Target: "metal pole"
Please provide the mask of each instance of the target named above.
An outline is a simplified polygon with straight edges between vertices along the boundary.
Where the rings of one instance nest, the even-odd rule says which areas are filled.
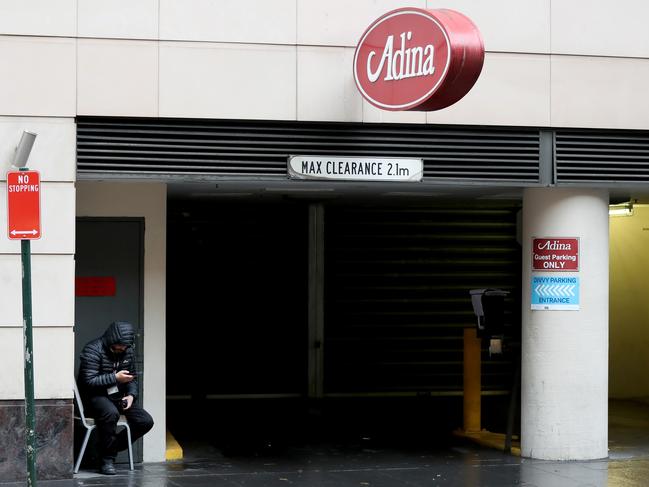
[[[514,378],[511,392],[507,423],[507,428],[504,449],[505,453],[511,453],[512,447],[512,441],[514,426],[514,422],[517,415],[518,398],[520,390],[521,361],[520,350],[520,345],[515,347],[514,358],[516,362],[515,369]]]
[[[324,207],[320,202],[309,205],[309,276],[308,299],[308,337],[309,341],[308,356],[308,397],[320,399],[324,395],[323,384],[324,380],[323,361],[324,321],[324,311],[323,307],[324,297]]]
[[[481,340],[477,336],[477,331],[474,327],[464,329],[464,376],[463,381],[464,389],[464,429],[465,433],[475,433],[481,431]]]
[[[34,385],[33,360],[32,314],[31,273],[31,259],[30,240],[22,240],[21,241],[22,285],[24,356],[25,416],[26,446],[26,455],[28,474],[27,483],[28,487],[36,487],[36,472],[35,423]]]

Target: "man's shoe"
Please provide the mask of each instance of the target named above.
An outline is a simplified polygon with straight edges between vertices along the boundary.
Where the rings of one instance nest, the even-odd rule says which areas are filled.
[[[116,471],[114,465],[114,461],[112,458],[102,459],[102,465],[100,469],[100,473],[106,475],[115,475]]]

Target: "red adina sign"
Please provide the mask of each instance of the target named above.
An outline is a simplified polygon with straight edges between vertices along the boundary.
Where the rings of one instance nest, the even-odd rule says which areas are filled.
[[[579,270],[579,238],[534,238],[532,249],[532,269],[543,271],[561,271],[574,272]]]
[[[394,111],[412,110],[431,111],[447,107],[461,99],[474,85],[482,69],[484,58],[484,45],[479,31],[470,19],[458,12],[446,9],[431,10],[411,7],[394,10],[385,14],[374,22],[363,34],[357,46],[354,58],[354,76],[357,87],[367,101],[378,108]]]

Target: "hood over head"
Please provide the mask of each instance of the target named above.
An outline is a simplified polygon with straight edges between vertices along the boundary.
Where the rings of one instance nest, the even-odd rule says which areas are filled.
[[[134,339],[135,335],[133,327],[129,322],[117,321],[112,323],[111,323],[105,332],[102,337],[102,341],[105,347],[108,348],[112,345],[121,344],[129,346],[127,347],[132,347],[134,343]]]

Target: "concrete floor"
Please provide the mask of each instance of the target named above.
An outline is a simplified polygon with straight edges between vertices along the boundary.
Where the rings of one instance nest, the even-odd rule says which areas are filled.
[[[612,401],[610,407],[610,457],[604,460],[580,462],[552,462],[523,459],[473,445],[450,437],[436,446],[382,443],[361,437],[358,442],[305,444],[277,449],[267,444],[253,452],[225,457],[220,449],[203,442],[183,444],[187,454],[183,462],[138,466],[133,473],[120,464],[116,477],[104,477],[92,471],[82,471],[72,480],[37,482],[43,487],[100,486],[158,487],[229,486],[271,487],[275,486],[332,487],[379,487],[460,486],[464,487],[487,486],[534,486],[543,487],[584,486],[643,487],[649,485],[649,404],[629,401]],[[25,483],[0,483],[4,486],[17,486]]]

